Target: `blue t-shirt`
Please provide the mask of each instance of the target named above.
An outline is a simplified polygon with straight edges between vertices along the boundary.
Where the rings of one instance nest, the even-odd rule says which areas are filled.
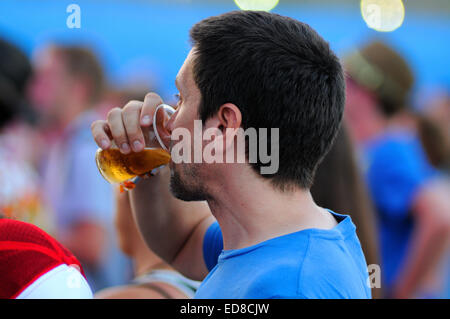
[[[204,257],[209,273],[197,291],[195,298],[206,299],[243,299],[298,298],[371,298],[371,292],[368,283],[368,273],[365,258],[355,231],[355,227],[350,217],[333,213],[339,224],[330,230],[308,229],[271,239],[249,247],[233,250],[223,250],[223,242],[222,235],[218,222],[212,224],[205,234],[203,245]]]
[[[414,224],[413,216],[411,213],[412,205],[416,196],[422,187],[432,178],[436,176],[436,172],[429,163],[424,152],[419,139],[412,133],[404,130],[396,129],[379,136],[365,146],[366,174],[368,184],[377,212],[378,217],[381,257],[382,280],[385,288],[389,289],[397,277],[404,261],[409,247],[409,243]]]

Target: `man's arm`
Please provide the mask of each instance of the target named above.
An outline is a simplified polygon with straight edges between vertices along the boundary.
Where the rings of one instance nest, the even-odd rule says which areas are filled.
[[[208,272],[203,258],[203,238],[207,229],[214,221],[206,202],[183,202],[177,199],[171,194],[169,188],[170,172],[167,167],[157,175],[147,180],[141,180],[131,194],[131,204],[139,229],[149,247],[164,260],[186,276],[198,280],[203,279]],[[112,142],[121,147],[121,151],[125,153],[142,151],[145,144],[142,128],[151,127],[151,121],[146,119],[152,119],[157,106],[163,103],[160,97],[153,93],[149,93],[145,98],[145,102],[133,101],[128,103],[123,109],[115,108],[108,113],[107,120],[94,122],[91,127],[93,136],[97,144],[103,149],[107,149],[112,146]],[[123,148],[124,145],[129,147]]]
[[[429,272],[434,270],[445,252],[448,248],[449,243],[450,225],[450,208],[448,198],[450,191],[448,187],[444,184],[439,183],[426,185],[416,197],[413,207],[413,212],[416,220],[416,224],[412,238],[409,253],[405,261],[405,265],[393,289],[393,298],[411,298],[426,276]]]
[[[175,198],[169,191],[170,170],[166,167],[161,173],[148,179],[141,180],[135,189],[131,191],[131,205],[140,231],[149,247],[164,260],[184,275],[195,280],[202,280],[208,274],[203,255],[203,239],[207,229],[215,221],[206,202],[184,202]]]

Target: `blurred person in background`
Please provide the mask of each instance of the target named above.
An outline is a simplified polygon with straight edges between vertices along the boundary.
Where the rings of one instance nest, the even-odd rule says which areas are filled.
[[[438,168],[445,172],[450,177],[450,91],[444,91],[442,92],[436,92],[427,103],[425,110],[422,112],[423,116],[423,123],[421,130],[421,139],[425,141],[424,143],[426,150],[431,162]]]
[[[432,297],[439,295],[439,287],[425,288],[429,277],[442,275],[436,270],[448,250],[450,223],[450,204],[448,184],[432,164],[424,147],[420,131],[423,122],[409,107],[410,93],[414,83],[414,75],[404,58],[390,47],[381,42],[375,40],[346,58],[346,71],[350,77],[347,82],[347,96],[346,117],[353,136],[359,145],[368,184],[376,208],[378,221],[381,253],[381,267],[384,289],[388,296],[393,298]]]
[[[331,149],[320,164],[317,170],[314,183],[311,189],[311,193],[317,205],[328,208],[334,211],[340,211],[350,215],[356,227],[357,234],[361,244],[368,265],[380,265],[380,260],[377,233],[376,218],[372,202],[358,164],[353,143],[349,135],[347,126],[344,122]],[[382,291],[381,287],[377,287],[377,282],[374,282],[372,289],[372,296],[376,299],[382,298]]]
[[[115,225],[118,236],[119,246],[124,253],[131,258],[134,263],[134,279],[130,284],[105,289],[96,293],[95,297],[103,299],[180,299],[193,298],[196,291],[200,283],[186,278],[177,272],[154,253],[148,247],[144,241],[138,229],[133,216],[128,192],[120,192],[118,187],[116,191]]]
[[[39,185],[39,177],[33,164],[32,151],[36,145],[35,132],[30,124],[35,117],[25,96],[26,87],[32,75],[32,66],[24,53],[12,44],[0,39],[0,178],[2,182],[0,189],[0,211],[6,216],[35,224],[48,231],[52,230],[51,216],[46,213]]]
[[[0,177],[2,181],[0,192],[0,299],[72,298],[92,298],[92,292],[85,279],[82,266],[72,254],[39,227],[51,228],[48,222],[49,217],[45,212],[39,190],[39,177],[25,151],[32,146],[33,130],[26,121],[34,118],[25,95],[26,87],[32,75],[31,65],[27,57],[15,46],[0,39]],[[72,286],[68,285],[68,281],[78,284]]]
[[[444,90],[434,91],[434,95],[428,100],[425,108],[422,112],[423,118],[420,133],[421,138],[424,142],[425,149],[431,162],[450,179],[450,91]],[[447,252],[447,257],[443,262],[441,267],[446,275],[447,279],[444,290],[443,298],[450,298],[450,248]],[[438,280],[431,278],[431,282]]]
[[[92,292],[86,280],[82,266],[75,256],[52,237],[38,227],[32,224],[7,218],[0,211],[0,299],[92,299]]]
[[[98,147],[90,139],[90,123],[97,117],[96,108],[102,96],[105,82],[102,68],[96,56],[88,49],[80,47],[50,46],[36,54],[35,73],[29,89],[30,96],[41,115],[40,130],[47,145],[43,149],[42,171],[43,187],[46,197],[55,215],[57,238],[78,257],[85,269],[88,280],[94,291],[112,285],[122,284],[127,277],[125,260],[115,245],[113,226],[113,191],[110,185],[100,176],[93,157]]]

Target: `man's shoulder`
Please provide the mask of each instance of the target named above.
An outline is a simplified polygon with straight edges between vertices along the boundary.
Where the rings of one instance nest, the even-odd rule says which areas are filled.
[[[278,255],[266,256],[266,258],[260,258],[258,263],[255,263],[251,268],[246,279],[247,283],[246,291],[245,295],[249,298],[253,298],[257,295],[257,298],[276,298],[276,296],[296,296],[298,293],[298,287],[303,260],[301,254],[293,253],[289,255]]]
[[[366,262],[358,239],[355,235],[348,235],[339,240],[323,240],[320,238],[311,238],[309,245],[308,253],[305,256],[298,282],[298,293],[307,298],[370,298],[370,290],[367,286],[367,281],[368,275]]]
[[[259,298],[279,298],[283,296],[291,298],[302,298],[298,293],[301,273],[305,258],[308,252],[308,247],[309,235],[295,233],[268,242],[247,255],[248,261],[247,265],[248,269],[247,274],[247,280],[246,295],[251,297],[256,295]]]
[[[370,292],[365,285],[368,274],[365,265],[364,256],[351,256],[353,249],[344,244],[335,244],[330,240],[325,240],[311,236],[307,248],[303,250],[295,250],[294,246],[278,254],[268,255],[264,258],[259,258],[250,271],[247,272],[246,280],[248,284],[246,290],[246,296],[258,296],[264,298],[370,298]],[[349,251],[342,255],[341,249]]]
[[[216,267],[205,281],[200,289],[200,296],[204,296],[205,291],[208,291],[207,295],[212,292],[215,297],[219,293],[220,297],[241,298],[272,298],[276,296],[290,296],[295,295],[298,287],[299,276],[307,246],[307,235],[304,240],[295,240],[292,236],[288,236],[281,241],[277,239],[263,243],[254,247],[222,254],[221,259]],[[221,287],[220,294],[216,289],[216,287]]]
[[[355,232],[355,228],[349,216],[336,214],[340,223],[331,230],[310,229],[289,234],[269,240],[256,246],[222,255],[221,261],[211,279],[215,284],[219,283],[226,286],[230,285],[230,295],[248,298],[368,298],[364,285],[368,274],[363,253]],[[236,279],[227,282],[223,277]],[[234,286],[234,282],[239,282],[238,286]]]

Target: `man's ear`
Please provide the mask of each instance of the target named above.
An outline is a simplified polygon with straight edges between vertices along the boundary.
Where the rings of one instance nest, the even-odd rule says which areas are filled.
[[[238,107],[231,103],[227,103],[222,105],[217,113],[217,117],[220,123],[219,129],[225,134],[226,129],[237,129],[241,127],[242,121],[242,115]]]
[[[224,148],[234,147],[234,141],[239,129],[241,128],[242,120],[242,114],[239,108],[234,104],[230,103],[226,103],[220,107],[219,112],[218,110],[217,116],[220,122],[220,129],[224,137]]]
[[[206,121],[206,128],[214,128],[220,131],[223,145],[226,149],[227,148],[233,145],[235,136],[236,136],[239,128],[241,128],[242,120],[242,116],[241,112],[237,106],[231,103],[226,103],[221,106],[216,114],[212,117]]]

